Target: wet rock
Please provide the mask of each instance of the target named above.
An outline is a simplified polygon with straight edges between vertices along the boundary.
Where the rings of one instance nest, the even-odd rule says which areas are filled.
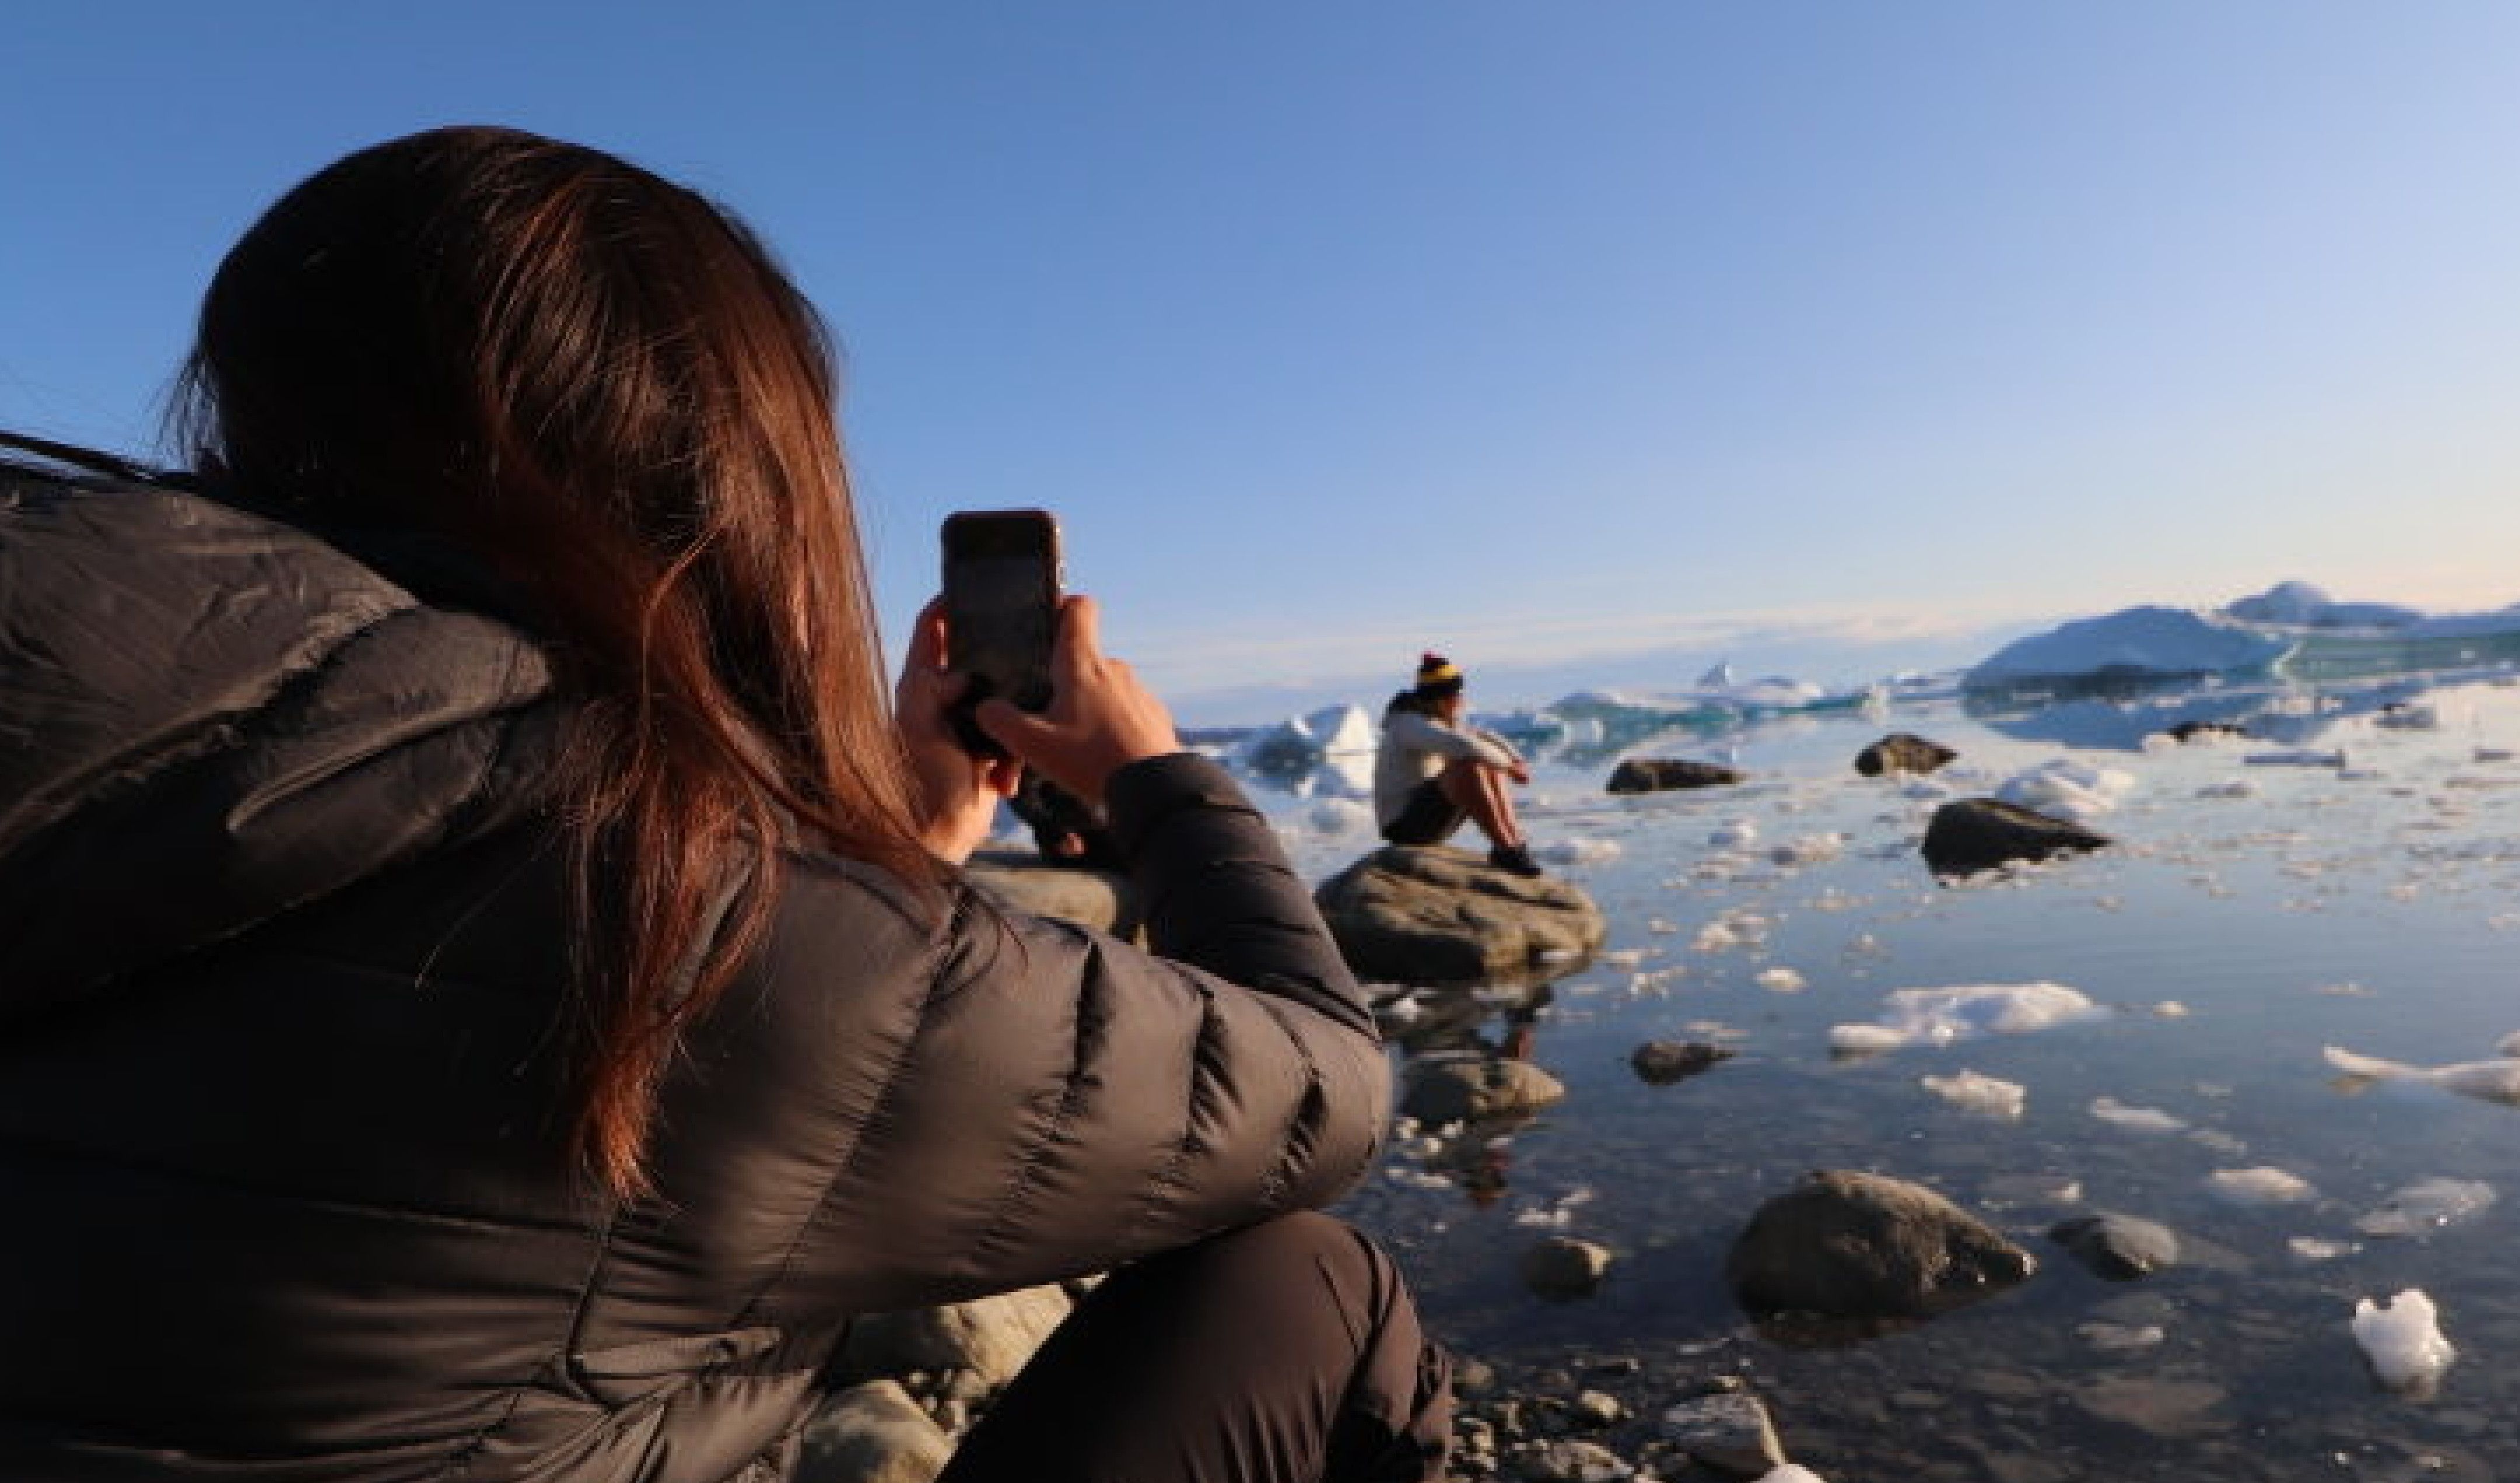
[[[1955,760],[1958,754],[1953,749],[1910,733],[1901,732],[1885,736],[1859,753],[1854,764],[1857,771],[1868,778],[1887,774],[1928,774]]]
[[[843,1379],[898,1375],[919,1371],[968,1371],[991,1388],[1010,1380],[1073,1306],[1063,1289],[1054,1283],[936,1308],[869,1315],[854,1323],[834,1369]]]
[[[1757,1478],[1787,1461],[1765,1404],[1744,1390],[1703,1395],[1666,1409],[1661,1423],[1663,1434],[1700,1463],[1737,1476]]]
[[[1487,865],[1483,857],[1451,846],[1386,846],[1353,864],[1319,886],[1314,897],[1349,965],[1362,976],[1405,983],[1441,984],[1526,977],[1544,966],[1562,971],[1588,958],[1604,939],[1605,920],[1590,896],[1571,882],[1554,876],[1523,877]]]
[[[1618,763],[1607,780],[1606,791],[1617,795],[1733,785],[1743,782],[1747,775],[1728,766],[1694,760],[1631,758]]]
[[[966,867],[966,876],[981,893],[1007,909],[1069,921],[1123,936],[1133,935],[1142,923],[1142,911],[1128,877],[1117,873],[1085,867],[1051,865],[1031,850],[989,850],[976,853]]]
[[[1529,1061],[1501,1057],[1458,1058],[1419,1061],[1410,1066],[1399,1103],[1399,1111],[1426,1128],[1526,1115],[1561,1101],[1566,1094],[1562,1082]]]
[[[2180,1253],[2179,1237],[2167,1227],[2135,1217],[2105,1212],[2060,1222],[2048,1232],[2048,1238],[2066,1249],[2094,1274],[2113,1281],[2135,1280],[2177,1264]]]
[[[1514,1448],[1506,1460],[1515,1476],[1527,1483],[1612,1483],[1635,1476],[1635,1468],[1607,1450],[1589,1442],[1568,1439],[1523,1444]]]
[[[2223,721],[2190,720],[2178,723],[2168,728],[2168,735],[2183,743],[2199,738],[2244,738],[2249,735],[2244,725]]]
[[[885,1378],[839,1391],[826,1402],[804,1431],[794,1483],[929,1483],[943,1467],[953,1449],[947,1437],[897,1382]]]
[[[1795,1312],[1855,1319],[1922,1318],[1991,1295],[2025,1279],[2036,1267],[2033,1257],[1928,1188],[1886,1177],[1852,1171],[1819,1171],[1759,1208],[1735,1241],[1727,1259],[1727,1277],[1738,1300],[1753,1313]]]
[[[1931,818],[1920,849],[1930,869],[1938,876],[1969,875],[2015,862],[2044,860],[2057,855],[2100,849],[2113,843],[2109,837],[2069,822],[1995,798],[1980,797],[1953,801],[1940,806]]]
[[[1599,1244],[1567,1237],[1550,1237],[1526,1250],[1519,1262],[1519,1274],[1526,1287],[1536,1294],[1555,1301],[1586,1297],[1597,1291],[1613,1260],[1611,1250]]]
[[[2160,1378],[2138,1375],[2113,1375],[2097,1378],[2077,1391],[2074,1399],[2090,1413],[2159,1437],[2183,1438],[2228,1429],[2231,1420],[2220,1411],[2227,1395],[2223,1388],[2207,1381]]]
[[[1631,1067],[1640,1079],[1651,1085],[1667,1085],[1701,1073],[1735,1055],[1730,1049],[1706,1043],[1663,1040],[1648,1042],[1638,1047],[1631,1056]]]
[[[1584,1390],[1579,1393],[1569,1405],[1571,1416],[1581,1424],[1598,1429],[1607,1427],[1627,1418],[1627,1409],[1617,1398],[1598,1390]]]

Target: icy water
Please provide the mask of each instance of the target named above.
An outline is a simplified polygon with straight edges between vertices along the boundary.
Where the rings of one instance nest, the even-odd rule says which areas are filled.
[[[1992,716],[1945,697],[1881,711],[1796,718],[1713,738],[1675,732],[1631,752],[1729,760],[1752,776],[1743,786],[1620,799],[1602,793],[1607,758],[1550,764],[1528,794],[1534,839],[1596,897],[1610,922],[1604,957],[1553,983],[1536,1016],[1492,992],[1473,1033],[1490,1048],[1519,1050],[1567,1084],[1567,1101],[1525,1125],[1407,1141],[1344,1210],[1399,1252],[1435,1331],[1517,1384],[1633,1359],[1631,1441],[1692,1377],[1736,1373],[1770,1404],[1790,1456],[1837,1483],[1878,1478],[2506,1479],[2520,1477],[2520,1108],[2426,1085],[2348,1082],[2322,1058],[2325,1046],[2420,1065],[2486,1060],[2520,1023],[2520,691],[2506,675],[2436,685],[2024,706]],[[1719,1275],[1727,1247],[1756,1205],[1821,1167],[1871,1170],[1929,1185],[1994,1224],[2041,1263],[2022,1287],[1925,1324],[1853,1343],[1817,1344],[1761,1332],[1731,1300]],[[1934,805],[2061,758],[2128,774],[2117,808],[2092,820],[2119,847],[2004,877],[1938,885],[1915,849]],[[2091,1021],[1852,1058],[1831,1056],[1831,1026],[1874,1020],[1895,988],[2045,982],[2068,984],[2106,1009]],[[2348,1328],[2356,1299],[2425,1290],[2458,1357],[2428,1399],[2380,1387]],[[2105,1209],[2167,1224],[2182,1238],[2182,1264],[2135,1282],[2101,1281],[2045,1237],[2056,1220]],[[1606,1243],[1617,1260],[1596,1297],[1552,1304],[1524,1292],[1513,1270],[1524,1248],[1554,1233]],[[2390,1237],[2357,1228],[2396,1191],[2431,1176],[2485,1183],[2500,1198],[2453,1224]],[[1264,790],[1311,879],[1369,848],[1353,808]],[[1906,729],[1957,747],[1961,760],[1930,780],[1861,779],[1850,760],[1883,732]],[[1630,1072],[1631,1050],[1656,1037],[1720,1041],[1738,1055],[1702,1076],[1657,1088]],[[1921,1084],[1967,1069],[2027,1089],[2016,1119],[1964,1110]],[[2269,1168],[2293,1174],[2313,1191],[2290,1203],[2235,1204],[2208,1183],[2217,1172]],[[2227,715],[2280,739],[2138,744],[2174,716]],[[2290,746],[2342,752],[2344,765],[2251,762]],[[1746,823],[1747,845],[1709,842]]]

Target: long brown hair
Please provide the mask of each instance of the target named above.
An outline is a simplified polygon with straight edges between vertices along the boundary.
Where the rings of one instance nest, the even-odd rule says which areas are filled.
[[[562,776],[575,893],[572,1146],[615,1192],[639,1192],[657,1090],[684,1028],[724,991],[766,925],[779,881],[779,844],[797,835],[925,882],[937,870],[918,843],[909,777],[895,736],[832,408],[835,375],[821,320],[742,224],[701,197],[605,153],[514,131],[468,126],[426,132],[351,154],[286,194],[230,251],[209,287],[176,410],[179,434],[244,495],[323,520],[417,531],[454,543],[521,591],[583,701]]]

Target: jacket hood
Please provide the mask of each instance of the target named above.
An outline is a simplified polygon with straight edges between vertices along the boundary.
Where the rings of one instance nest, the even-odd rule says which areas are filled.
[[[286,523],[173,488],[0,479],[0,1019],[49,1007],[243,931],[407,862],[516,823],[542,807],[562,711],[546,652],[517,628],[484,614],[430,605],[332,544]]]

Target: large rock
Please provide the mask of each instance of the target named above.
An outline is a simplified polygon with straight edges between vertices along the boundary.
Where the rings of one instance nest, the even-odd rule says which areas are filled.
[[[1906,773],[1928,774],[1956,759],[1958,754],[1953,749],[1910,733],[1888,734],[1859,753],[1854,764],[1857,771],[1867,777]]]
[[[1134,934],[1142,923],[1141,909],[1130,881],[1120,874],[1090,868],[1050,864],[1030,850],[987,850],[975,854],[966,867],[966,875],[981,892],[1004,907],[1036,916],[1058,919],[1123,936]]]
[[[1920,848],[1929,867],[1937,876],[1959,876],[1990,870],[2018,861],[2039,861],[2058,855],[2106,848],[2113,840],[2084,827],[1995,798],[1981,797],[1945,802],[1933,815]]]
[[[1720,1390],[1672,1406],[1662,1416],[1662,1433],[1700,1464],[1738,1477],[1760,1478],[1785,1463],[1786,1457],[1767,1408],[1756,1396],[1742,1390]]]
[[[1527,1288],[1539,1296],[1554,1300],[1567,1300],[1589,1296],[1598,1290],[1612,1262],[1612,1251],[1600,1244],[1563,1236],[1552,1236],[1526,1249],[1518,1263],[1518,1272]]]
[[[1631,758],[1617,764],[1606,783],[1606,790],[1617,795],[1732,785],[1745,781],[1745,774],[1727,766],[1694,760]]]
[[[1753,1313],[1804,1313],[1850,1319],[1924,1318],[1990,1295],[2024,1280],[2036,1267],[2031,1255],[1931,1190],[1892,1178],[1852,1171],[1817,1171],[1793,1190],[1767,1202],[1754,1215],[1728,1256],[1727,1276],[1738,1300]]]
[[[1650,1085],[1667,1085],[1702,1073],[1736,1054],[1730,1049],[1706,1043],[1666,1040],[1643,1042],[1631,1055],[1631,1066],[1637,1076]]]
[[[929,1483],[942,1469],[952,1453],[951,1441],[896,1381],[885,1379],[848,1388],[828,1400],[805,1430],[793,1483]]]
[[[895,1376],[915,1371],[967,1371],[990,1387],[1002,1386],[1014,1375],[1074,1306],[1060,1286],[1049,1284],[933,1308],[869,1315],[854,1323],[834,1369],[845,1378]]]
[[[1564,1099],[1564,1084],[1528,1060],[1501,1057],[1456,1058],[1418,1061],[1410,1067],[1397,1109],[1425,1128],[1527,1116]]]
[[[1523,877],[1489,866],[1479,857],[1450,846],[1387,846],[1357,862],[1320,885],[1314,896],[1348,964],[1364,977],[1406,983],[1442,984],[1527,978],[1543,967],[1572,966],[1598,947],[1606,930],[1601,912],[1582,889],[1560,877]]]

